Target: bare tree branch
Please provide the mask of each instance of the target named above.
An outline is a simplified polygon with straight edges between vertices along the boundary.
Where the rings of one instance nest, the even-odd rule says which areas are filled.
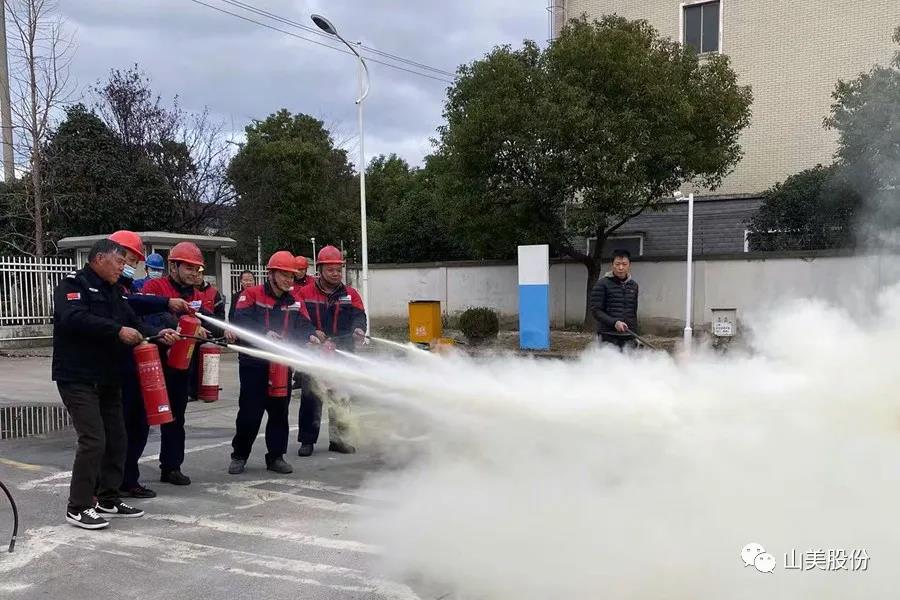
[[[12,55],[11,79],[15,82],[12,110],[15,119],[14,128],[20,133],[17,137],[20,141],[17,147],[20,162],[30,173],[30,181],[25,185],[26,203],[30,208],[34,226],[34,254],[41,257],[44,252],[44,220],[46,211],[41,170],[43,149],[51,133],[51,123],[57,111],[70,99],[72,92],[69,69],[75,48],[73,36],[65,34],[65,23],[56,13],[56,3],[52,0],[4,0],[16,35],[13,40],[16,47]]]

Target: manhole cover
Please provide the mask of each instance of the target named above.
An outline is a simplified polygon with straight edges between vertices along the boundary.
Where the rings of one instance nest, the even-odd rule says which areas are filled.
[[[71,418],[64,406],[50,405],[13,405],[0,407],[0,440],[22,438],[70,428],[72,424]]]

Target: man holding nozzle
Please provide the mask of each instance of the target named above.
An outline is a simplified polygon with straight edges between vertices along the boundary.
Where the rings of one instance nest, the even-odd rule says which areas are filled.
[[[124,420],[127,437],[127,448],[124,466],[124,475],[120,490],[123,496],[144,499],[156,497],[156,492],[140,483],[139,460],[145,449],[149,433],[149,428],[134,358],[131,353],[124,353],[122,363],[122,399]],[[134,275],[139,262],[144,260],[144,244],[139,234],[126,230],[119,230],[110,235],[109,239],[121,245],[126,251],[124,269],[118,283],[123,296],[140,319],[152,325],[165,326],[163,316],[170,313],[183,314],[190,312],[190,307],[184,299],[140,294]],[[148,272],[151,256],[146,258]]]
[[[637,319],[639,286],[630,274],[630,253],[626,250],[614,250],[613,256],[612,270],[599,279],[592,291],[590,297],[591,312],[597,324],[597,332],[601,342],[615,346],[621,350],[626,346],[636,345],[634,335],[637,331]]]
[[[214,294],[202,292],[196,288],[200,285],[204,263],[203,253],[195,243],[185,241],[177,244],[171,249],[168,256],[169,268],[169,277],[150,280],[143,287],[143,294],[172,299],[180,298],[189,304],[192,311],[212,315],[216,309],[212,301]],[[189,367],[183,370],[170,367],[167,356],[162,362],[172,415],[175,420],[160,427],[161,440],[160,457],[161,482],[182,486],[191,484],[191,479],[180,471],[185,457],[185,415],[189,394],[191,371]],[[169,325],[177,325],[177,319],[172,313],[167,316]],[[198,331],[198,337],[207,337],[208,331],[201,327]],[[215,336],[221,334],[215,328],[211,328]]]
[[[356,345],[364,341],[367,327],[367,318],[362,298],[356,290],[343,282],[344,258],[339,249],[330,245],[322,248],[317,255],[317,265],[319,276],[296,293],[297,298],[305,305],[320,340],[344,351],[355,352]],[[299,413],[299,441],[301,445],[297,456],[307,457],[312,454],[320,432],[321,415],[324,399],[328,395],[329,429],[329,451],[341,453],[355,453],[356,449],[351,440],[350,411],[350,397],[330,391],[306,373],[299,376],[301,388],[301,401]]]
[[[240,395],[235,435],[232,444],[233,449],[228,473],[237,475],[243,472],[259,430],[264,412],[268,415],[265,436],[267,451],[265,458],[268,471],[282,474],[292,473],[293,467],[284,460],[289,438],[289,407],[291,392],[291,374],[288,366],[243,354],[239,356]],[[278,251],[271,256],[267,265],[268,277],[264,284],[245,289],[238,298],[232,322],[239,327],[288,344],[320,343],[303,304],[294,298],[292,291],[297,270],[294,257],[287,251]]]
[[[54,326],[52,376],[76,429],[78,439],[65,521],[76,527],[93,530],[108,527],[107,517],[141,517],[144,512],[122,502],[119,493],[127,444],[121,401],[121,370],[109,367],[122,361],[122,355],[149,336],[160,335],[162,343],[170,345],[179,339],[175,331],[148,326],[140,320],[123,297],[118,283],[126,264],[126,249],[110,238],[95,242],[89,253],[87,266],[63,279],[54,291]]]

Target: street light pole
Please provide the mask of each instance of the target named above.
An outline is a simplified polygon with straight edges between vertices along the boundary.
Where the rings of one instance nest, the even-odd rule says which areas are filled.
[[[312,253],[313,271],[315,274],[316,270],[316,263],[317,259],[316,246],[316,238],[311,236],[310,240],[312,245]]]
[[[320,15],[312,14],[311,19],[320,29],[342,41],[358,59],[358,66],[359,96],[356,101],[359,132],[359,146],[360,156],[359,163],[361,234],[362,258],[362,293],[369,317],[371,313],[371,299],[369,295],[368,280],[368,257],[367,224],[365,174],[366,164],[364,144],[364,136],[363,103],[369,92],[369,73],[366,62],[354,46],[341,37],[332,23]],[[371,322],[371,317],[367,321],[367,334],[369,333]]]
[[[692,347],[692,315],[693,293],[693,270],[692,266],[693,254],[693,232],[694,210],[694,194],[690,193],[687,198],[688,204],[688,217],[686,281],[685,322],[685,326],[683,332],[683,344],[685,353],[690,355]],[[675,199],[680,199],[684,196],[679,192],[675,192]]]

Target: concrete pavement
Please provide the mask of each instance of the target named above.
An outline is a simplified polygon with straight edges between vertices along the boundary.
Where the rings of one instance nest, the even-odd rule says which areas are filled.
[[[148,512],[142,519],[115,519],[107,530],[90,532],[70,527],[64,520],[75,433],[68,430],[30,438],[0,441],[0,478],[13,492],[20,508],[20,534],[15,554],[0,553],[0,596],[13,599],[56,598],[75,600],[102,598],[139,598],[143,600],[249,598],[265,599],[449,598],[446,591],[389,579],[379,568],[379,549],[359,537],[355,527],[360,516],[377,507],[377,499],[363,497],[359,487],[368,475],[385,468],[384,447],[371,439],[355,456],[327,453],[327,426],[312,458],[298,459],[294,434],[287,458],[295,467],[294,474],[284,476],[265,471],[263,439],[258,439],[246,472],[238,477],[227,474],[237,395],[236,363],[231,357],[222,364],[223,399],[214,404],[190,403],[187,418],[188,455],[183,469],[195,483],[181,488],[157,482],[158,428],[153,428],[142,466],[142,480],[160,494],[156,499],[132,501]],[[48,358],[0,358],[0,402],[59,402],[54,386],[50,383]],[[375,430],[386,431],[395,418],[380,407],[360,406],[357,411]],[[0,544],[3,550],[12,524],[6,499],[0,497]],[[297,397],[291,403],[291,423],[296,424]]]

